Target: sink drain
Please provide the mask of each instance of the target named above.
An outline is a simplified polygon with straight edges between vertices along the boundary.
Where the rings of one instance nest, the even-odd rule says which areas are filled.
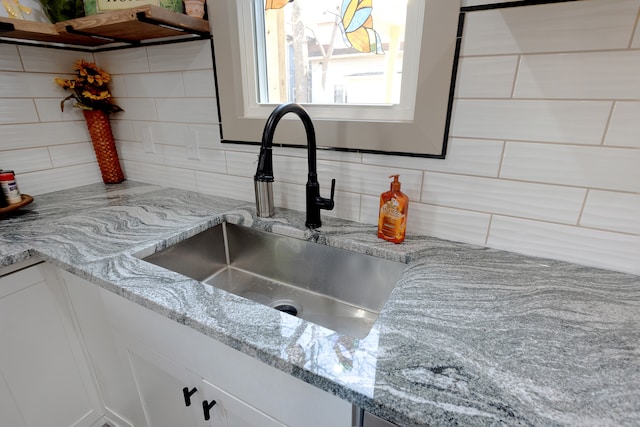
[[[271,307],[275,308],[275,309],[293,316],[297,316],[298,312],[298,310],[295,306],[288,303],[278,303],[278,304]]]

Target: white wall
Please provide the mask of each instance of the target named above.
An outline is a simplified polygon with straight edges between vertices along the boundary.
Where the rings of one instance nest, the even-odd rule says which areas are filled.
[[[404,191],[410,196],[409,231],[444,238],[640,274],[640,31],[637,27],[640,0],[587,0],[549,5],[468,13],[447,160],[442,160],[319,151],[318,172],[325,197],[332,177],[337,179],[336,210],[322,213],[375,224],[379,194],[389,188],[389,174],[400,173]],[[209,42],[195,42],[95,54],[98,64],[114,75],[112,87],[118,103],[127,111],[114,116],[113,124],[127,178],[251,201],[258,147],[220,144]],[[57,106],[64,93],[52,83],[54,77],[68,72],[78,53],[0,44],[0,167],[16,169],[22,190],[32,195],[100,180],[81,115],[70,109],[61,115]],[[274,161],[276,205],[304,210],[304,184],[306,180],[306,151],[276,148]],[[153,140],[153,152],[145,152],[143,141]],[[193,160],[195,139],[200,160]]]

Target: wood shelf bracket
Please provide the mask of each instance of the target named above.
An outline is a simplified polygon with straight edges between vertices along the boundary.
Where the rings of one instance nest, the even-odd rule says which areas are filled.
[[[110,36],[106,36],[95,34],[90,32],[79,30],[74,29],[72,25],[65,25],[65,31],[71,34],[73,34],[112,42],[123,43],[128,44],[133,46],[137,46],[142,43],[138,40],[133,40],[116,37]]]

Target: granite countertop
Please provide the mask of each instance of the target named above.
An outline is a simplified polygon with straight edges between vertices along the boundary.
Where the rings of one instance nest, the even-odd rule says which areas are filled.
[[[132,182],[112,186],[94,185],[38,196],[35,202],[11,217],[0,219],[0,268],[37,257],[190,327],[400,425],[638,425],[640,421],[640,277],[426,237],[410,236],[398,246],[375,238],[375,227],[323,216],[323,228],[313,231],[304,228],[304,213],[278,209],[274,218],[258,220],[252,203]],[[146,255],[191,236],[223,220],[407,263],[407,267],[367,338],[357,340],[200,283],[139,260],[136,256]]]

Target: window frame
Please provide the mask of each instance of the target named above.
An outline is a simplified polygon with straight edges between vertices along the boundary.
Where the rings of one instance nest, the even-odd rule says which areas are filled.
[[[314,119],[323,119],[341,121],[362,120],[364,116],[367,121],[409,122],[413,119],[419,64],[420,45],[414,37],[404,41],[403,66],[400,101],[396,104],[343,104],[333,103],[329,104],[313,103],[305,103],[305,109],[314,111]],[[266,83],[262,80],[266,77],[255,71],[258,67],[264,67],[265,60],[265,52],[259,51],[256,32],[243,31],[244,36],[241,49],[248,54],[242,56],[244,61],[242,67],[247,95],[245,102],[246,118],[265,118],[279,104],[275,103],[260,103],[249,95],[264,90]],[[238,2],[239,19],[239,25],[253,30],[258,26],[264,32],[264,24],[257,18],[264,18],[265,10],[258,10],[263,0],[249,0],[254,5],[246,7],[246,2]],[[406,34],[422,34],[425,4],[423,1],[409,1],[407,7]],[[336,107],[340,112],[340,118],[336,117]],[[255,98],[267,97],[263,94]]]
[[[409,0],[408,13],[420,12],[423,16],[420,28],[412,31],[421,31],[417,75],[403,75],[403,104],[376,105],[304,104],[314,122],[318,146],[337,150],[425,157],[445,158],[459,46],[459,35],[460,0]],[[221,122],[221,138],[223,143],[259,144],[266,119],[277,104],[258,104],[256,95],[257,85],[255,64],[253,23],[248,30],[238,30],[252,12],[253,0],[210,0],[209,5],[209,17],[214,42],[219,114]],[[303,128],[297,121],[284,119],[279,125],[274,144],[298,147],[305,144]],[[406,91],[405,86],[416,80],[415,91]],[[341,119],[335,118],[336,109],[340,111]],[[405,44],[412,38],[406,35]]]

